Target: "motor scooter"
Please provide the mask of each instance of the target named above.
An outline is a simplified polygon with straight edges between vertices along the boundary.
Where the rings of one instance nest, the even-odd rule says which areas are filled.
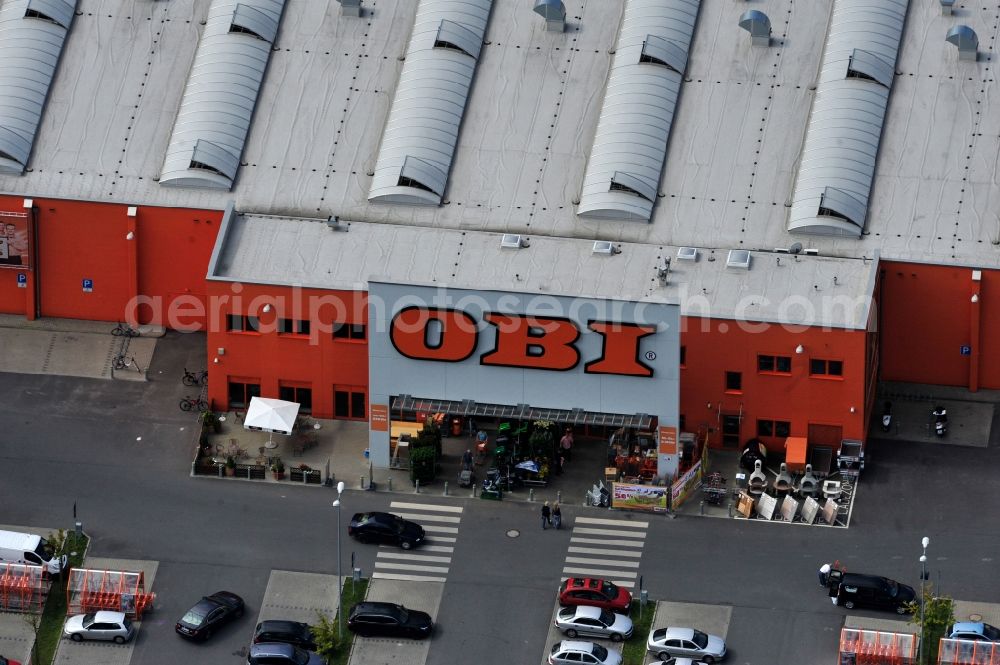
[[[946,409],[942,406],[936,406],[932,412],[934,419],[934,423],[935,433],[938,437],[942,437],[946,435],[948,430],[948,421]]]
[[[891,430],[892,417],[891,408],[892,410],[892,405],[891,401],[885,401],[881,421],[882,431],[887,432]]]

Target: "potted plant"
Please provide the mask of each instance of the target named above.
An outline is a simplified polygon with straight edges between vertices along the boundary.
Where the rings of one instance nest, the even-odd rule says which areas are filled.
[[[275,459],[271,467],[271,470],[276,480],[283,480],[285,473],[285,467],[283,461],[279,458],[275,458]]]
[[[235,468],[236,464],[233,456],[229,455],[226,459],[225,470],[226,476],[231,477],[235,475]]]
[[[222,422],[214,412],[210,410],[206,410],[201,413],[199,417],[204,431],[210,431],[215,434],[221,433],[222,427]]]

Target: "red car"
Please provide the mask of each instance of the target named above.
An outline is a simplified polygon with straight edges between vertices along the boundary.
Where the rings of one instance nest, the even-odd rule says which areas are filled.
[[[0,665],[22,665],[17,661],[10,659],[8,659],[0,655]]]
[[[604,608],[627,614],[632,600],[631,594],[626,590],[617,586],[610,581],[593,578],[570,578],[562,582],[559,588],[559,605],[570,606],[584,605]]]

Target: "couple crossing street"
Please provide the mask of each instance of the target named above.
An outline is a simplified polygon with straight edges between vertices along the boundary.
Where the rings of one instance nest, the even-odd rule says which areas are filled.
[[[542,523],[543,530],[547,529],[549,525],[553,525],[557,529],[561,529],[561,510],[558,502],[555,503],[554,506],[550,507],[549,502],[545,501],[541,509]]]

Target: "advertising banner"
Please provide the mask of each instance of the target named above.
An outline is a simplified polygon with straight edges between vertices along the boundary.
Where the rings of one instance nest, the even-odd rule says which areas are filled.
[[[667,512],[667,493],[670,488],[635,484],[627,484],[615,482],[612,486],[612,498],[611,507],[616,508],[652,512]]]
[[[702,462],[700,459],[683,475],[674,482],[672,486],[672,495],[673,507],[676,508],[681,505],[694,489],[700,484],[702,476]]]
[[[30,250],[28,226],[28,218],[26,213],[0,212],[0,268],[9,268],[22,269],[30,266]]]
[[[388,431],[389,423],[388,405],[378,404],[370,404],[370,424],[371,430],[383,432]]]

